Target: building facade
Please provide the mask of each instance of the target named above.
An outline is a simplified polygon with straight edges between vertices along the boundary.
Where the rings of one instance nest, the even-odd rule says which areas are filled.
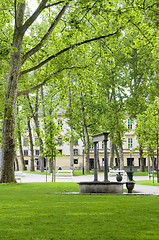
[[[139,150],[137,150],[132,153],[132,149],[137,148],[138,143],[133,131],[135,128],[135,124],[130,119],[126,119],[126,123],[128,131],[126,132],[123,144],[123,148],[124,168],[128,170],[132,164],[135,171],[140,170],[140,159]],[[56,159],[56,168],[58,169],[59,167],[64,168],[70,168],[70,146],[69,142],[63,141],[63,138],[69,130],[69,128],[66,122],[63,118],[62,113],[58,113],[58,118],[55,124],[61,128],[58,144],[56,148],[58,149],[59,155]],[[83,143],[81,139],[74,139],[74,144],[73,148],[74,156],[74,169],[82,169],[85,165],[85,156],[83,153]],[[29,142],[29,138],[26,132],[22,139],[24,156],[26,169],[30,171],[30,157]],[[35,133],[33,133],[34,150],[35,170],[39,169],[40,165],[39,156],[40,152],[38,144],[38,139]],[[103,143],[99,141],[98,147],[98,151],[100,168],[102,169],[103,167],[104,154]],[[90,157],[89,155],[90,163],[90,168],[94,168],[94,150],[90,146]],[[108,151],[108,163],[110,166],[110,141],[108,138],[108,145],[107,143]],[[116,154],[114,156],[114,167],[119,168]],[[145,153],[144,159],[144,163],[147,170],[148,164],[148,158]],[[41,130],[43,127],[43,119],[39,117],[39,123]],[[20,157],[19,152],[17,148],[17,160],[18,158],[20,168],[21,168]],[[45,158],[44,168],[46,168],[48,163]]]

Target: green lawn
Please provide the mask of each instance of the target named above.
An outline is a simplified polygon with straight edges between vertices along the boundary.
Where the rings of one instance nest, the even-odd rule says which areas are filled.
[[[104,240],[106,239],[117,240],[154,239],[159,239],[159,210],[158,206],[159,196],[126,195],[94,194],[64,194],[64,192],[78,192],[78,185],[75,183],[25,183],[20,184],[0,184],[0,239],[17,240],[71,240]]]
[[[136,176],[148,176],[148,172],[134,172],[133,175]],[[46,175],[46,171],[42,172],[38,171],[31,172],[29,171],[25,171],[23,172],[37,174]],[[82,170],[74,170],[74,176],[82,176],[83,174],[82,175]],[[90,173],[85,173],[85,175],[92,174],[94,174],[94,171],[92,170],[91,169]],[[47,174],[50,175],[50,174],[47,170]],[[156,172],[155,175],[156,177]]]
[[[152,180],[139,180],[141,181],[136,181],[136,184],[143,185],[148,185],[155,186],[159,186],[159,182],[158,184],[156,180],[155,179],[154,184]]]
[[[134,171],[133,176],[148,176],[148,172],[135,172]]]
[[[133,175],[136,176],[148,176],[148,172],[134,172]],[[154,175],[155,176],[158,174],[155,172]]]
[[[37,174],[46,175],[46,171],[42,172],[38,171],[30,172],[32,171],[25,171],[23,172],[28,173]],[[74,176],[82,176],[83,174],[82,175],[82,170],[74,170]],[[94,173],[95,172],[91,170],[90,173],[85,173],[85,175],[90,175]],[[47,170],[47,174],[50,175],[50,174]]]

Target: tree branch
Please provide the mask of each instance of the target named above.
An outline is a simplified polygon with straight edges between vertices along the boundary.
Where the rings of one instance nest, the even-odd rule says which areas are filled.
[[[139,27],[140,26],[136,26],[138,25],[134,23],[135,22],[129,21],[130,22],[137,28],[147,41],[153,46],[153,44],[146,36]]]
[[[33,67],[23,71],[20,74],[20,76],[27,73],[38,69],[48,62],[67,51],[74,48],[78,46],[80,46],[86,43],[88,43],[99,40],[100,39],[106,38],[114,35],[118,33],[119,32],[119,28],[116,32],[108,34],[109,35],[106,35],[94,38],[80,42],[72,45],[68,47],[63,49],[57,53],[53,55],[50,56],[50,57],[43,61],[39,64]]]
[[[32,24],[37,18],[44,9],[48,0],[42,0],[38,7],[29,19],[23,24],[22,29],[22,35],[23,33],[23,36],[26,31]]]
[[[28,101],[31,113],[31,117],[34,117],[35,114],[31,103],[30,98],[28,94],[26,94],[27,96]]]
[[[45,8],[49,8],[50,7],[55,6],[61,3],[64,3],[66,1],[61,1],[51,4],[45,6]]]
[[[41,83],[29,89],[23,91],[19,91],[17,94],[17,96],[26,95],[38,89],[43,86],[47,83],[48,83],[48,82],[52,77],[61,72],[65,70],[80,69],[86,68],[88,66],[80,67],[75,66],[73,67],[67,67],[60,69],[57,71],[51,74]]]
[[[47,32],[43,37],[39,43],[40,44],[38,44],[24,55],[22,59],[22,66],[26,60],[31,56],[41,49],[44,44],[48,39],[52,32],[54,30],[61,18],[64,14],[69,4],[68,1],[61,10],[51,25]]]
[[[15,25],[16,27],[17,17],[17,10],[16,6],[17,2],[18,1],[14,0],[14,5],[15,17]]]

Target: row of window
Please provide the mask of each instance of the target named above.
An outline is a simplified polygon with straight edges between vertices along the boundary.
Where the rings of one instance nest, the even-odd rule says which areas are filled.
[[[23,140],[23,144],[24,146],[28,146],[29,142],[29,139],[28,138],[24,138]],[[132,148],[132,138],[128,138],[128,148]],[[128,119],[128,129],[132,129],[132,120]],[[58,128],[59,126],[62,131],[63,124],[62,120],[58,120]],[[38,138],[35,138],[35,146],[38,146],[39,144]],[[58,144],[61,145],[62,145],[62,138],[59,137],[58,140]],[[78,145],[78,139],[74,139],[74,145]],[[103,147],[103,142],[102,144],[102,149]],[[89,147],[92,148],[92,146]]]
[[[28,146],[29,144],[29,139],[27,138],[23,138],[23,146]],[[38,146],[39,145],[39,141],[38,138],[35,138],[35,146]],[[59,137],[58,140],[58,145],[62,145],[62,138]],[[74,145],[78,145],[78,139],[74,139]]]
[[[39,150],[35,150],[35,155],[38,156],[39,156],[40,153]],[[24,150],[24,156],[28,156],[28,150]]]
[[[74,149],[73,152],[74,150],[74,155],[78,156],[77,155],[79,154],[78,149]],[[35,155],[38,156],[39,156],[40,153],[39,150],[35,150]],[[24,150],[24,156],[28,156],[28,150]],[[62,150],[59,150],[59,151],[62,156]]]
[[[133,147],[133,138],[128,138],[128,149],[132,149]],[[90,144],[90,149],[93,149],[94,148],[93,144]],[[104,142],[102,142],[102,150],[104,147]],[[99,144],[97,144],[97,150],[99,148]]]
[[[74,159],[74,164],[78,164],[78,159]],[[29,162],[28,160],[24,160],[26,166],[27,164],[28,166]]]
[[[134,166],[134,158],[127,158],[127,166]],[[141,162],[140,157],[138,160],[138,165],[140,168]],[[115,164],[118,168],[118,162],[116,157],[115,160]],[[144,158],[144,166],[146,166],[146,158]]]

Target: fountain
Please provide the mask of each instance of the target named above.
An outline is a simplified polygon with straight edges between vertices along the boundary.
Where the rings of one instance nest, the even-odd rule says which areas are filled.
[[[102,133],[96,134],[91,137],[93,137],[94,151],[94,181],[90,182],[79,182],[79,193],[123,193],[123,184],[125,183],[117,182],[110,182],[108,179],[108,163],[107,144],[109,132],[104,132]],[[97,145],[99,141],[103,141],[104,143],[104,181],[98,181],[97,164],[98,157],[97,150]]]

